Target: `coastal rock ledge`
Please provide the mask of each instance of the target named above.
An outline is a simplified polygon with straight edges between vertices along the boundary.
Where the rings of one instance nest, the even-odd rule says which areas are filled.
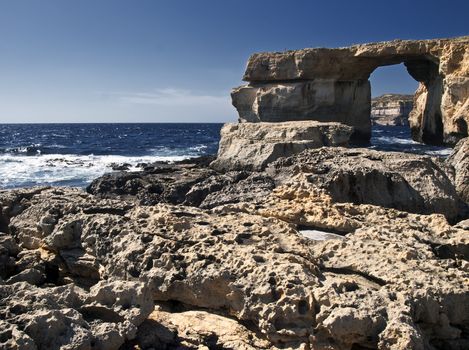
[[[467,144],[462,142],[447,163],[427,157],[336,147],[313,148],[270,163],[262,172],[246,170],[217,172],[208,167],[208,158],[175,164],[155,164],[138,174],[123,172],[97,180],[88,189],[92,194],[73,188],[40,188],[0,191],[0,349],[71,349],[75,350],[121,349],[250,349],[353,350],[357,349],[422,350],[460,350],[469,348],[469,227],[467,205],[459,198],[467,193],[462,183],[467,174],[460,167]]]
[[[355,139],[369,141],[371,131],[370,112],[371,100],[369,76],[377,67],[404,63],[409,73],[420,84],[414,96],[414,104],[408,120],[415,140],[431,144],[454,144],[461,138],[468,136],[469,112],[469,36],[450,39],[418,40],[401,40],[357,45],[341,48],[315,48],[281,52],[257,53],[251,56],[248,62],[244,77],[248,84],[232,90],[232,102],[238,111],[240,122],[279,122],[298,120],[314,120],[326,122],[339,122],[355,127]]]

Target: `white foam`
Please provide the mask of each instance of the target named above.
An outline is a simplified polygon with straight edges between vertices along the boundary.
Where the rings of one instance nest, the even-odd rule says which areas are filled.
[[[386,144],[395,144],[414,145],[419,145],[421,144],[411,139],[406,139],[397,137],[389,136],[380,136],[375,138],[376,141],[379,141],[379,143]]]
[[[198,151],[196,152],[201,151],[206,149],[209,147],[206,145],[195,145],[197,146],[193,146],[189,148],[192,151]]]
[[[407,152],[411,153],[422,154],[433,156],[445,157],[450,155],[453,149],[449,147],[445,147],[426,145],[410,139],[391,136],[379,136],[372,139],[372,145],[370,148],[379,150],[391,146],[397,151]]]
[[[121,164],[126,163],[131,165],[129,171],[136,171],[140,169],[135,166],[139,163],[151,163],[157,161],[175,161],[187,159],[187,156],[148,156],[132,157],[108,155],[99,156],[91,155],[67,155],[49,154],[40,156],[26,156],[0,155],[0,188],[5,188],[52,184],[55,185],[78,185],[83,186],[107,172],[112,172],[112,164]]]

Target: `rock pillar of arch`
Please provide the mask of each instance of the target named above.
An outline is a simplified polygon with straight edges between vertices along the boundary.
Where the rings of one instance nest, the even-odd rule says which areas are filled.
[[[431,144],[453,144],[459,139],[466,136],[469,122],[469,36],[451,39],[408,41],[399,40],[388,42],[358,45],[345,48],[330,49],[322,48],[270,53],[258,53],[250,56],[243,79],[249,84],[233,89],[232,94],[232,101],[238,112],[240,122],[278,122],[304,120],[330,121],[343,123],[354,127],[354,137],[356,141],[368,142],[371,135],[370,107],[371,103],[371,90],[368,78],[377,67],[404,62],[410,75],[420,83],[414,99],[414,108],[409,117],[412,135],[415,140]]]

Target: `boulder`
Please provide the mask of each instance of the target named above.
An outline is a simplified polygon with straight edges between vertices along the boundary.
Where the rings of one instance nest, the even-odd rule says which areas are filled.
[[[274,349],[270,343],[264,339],[260,339],[255,332],[242,325],[237,321],[227,317],[201,310],[182,310],[176,313],[164,306],[158,305],[146,321],[140,328],[137,338],[137,344],[144,349],[148,348],[167,349],[179,348],[180,349],[237,349],[241,350]]]
[[[238,110],[240,121],[257,122],[272,122],[298,120],[313,120],[344,123],[355,127],[354,138],[369,141],[371,131],[370,114],[370,86],[368,78],[375,69],[382,66],[404,63],[410,75],[420,83],[414,99],[414,108],[410,114],[409,121],[414,139],[431,144],[454,143],[459,139],[468,135],[469,111],[469,77],[468,73],[469,61],[469,36],[450,39],[418,40],[403,40],[357,45],[337,49],[317,48],[279,52],[256,53],[250,57],[243,79],[250,84],[232,90],[232,103]]]
[[[217,171],[240,170],[258,171],[263,169],[270,163],[282,157],[287,157],[307,149],[325,146],[346,146],[353,131],[351,127],[337,123],[323,123],[312,121],[304,121],[302,122],[262,123],[251,123],[225,124],[221,131],[221,139],[217,158],[209,165]]]

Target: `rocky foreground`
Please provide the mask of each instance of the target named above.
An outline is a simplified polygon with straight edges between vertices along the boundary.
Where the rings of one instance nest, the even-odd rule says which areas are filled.
[[[86,191],[67,188],[35,188],[0,192],[0,348],[7,349],[324,349],[467,349],[469,345],[469,228],[467,205],[467,149],[468,139],[461,141],[448,161],[421,156],[356,149],[321,147],[265,163],[262,171],[239,169],[239,162],[225,163],[223,171],[209,167],[210,158],[172,164],[150,163],[141,173],[120,172],[107,175],[94,181]]]

